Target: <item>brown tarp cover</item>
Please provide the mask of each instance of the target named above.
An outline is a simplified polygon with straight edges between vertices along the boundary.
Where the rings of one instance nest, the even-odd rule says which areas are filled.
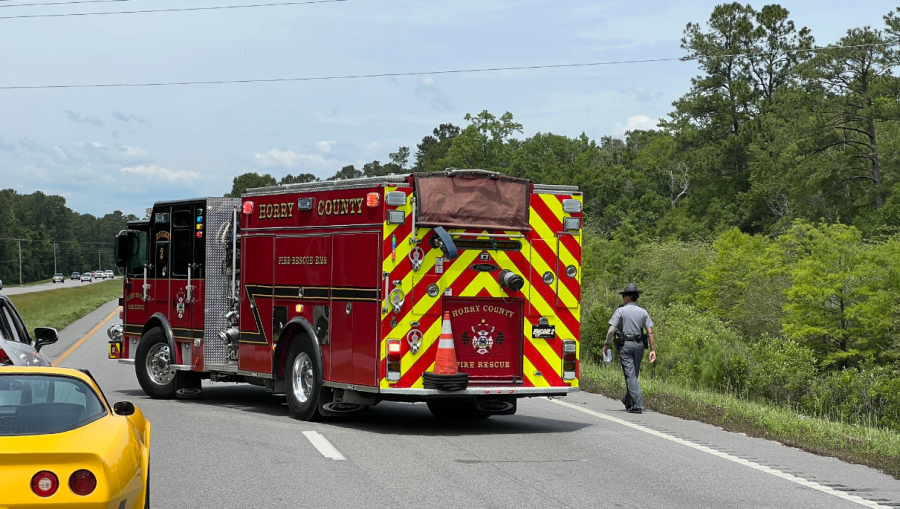
[[[493,176],[485,173],[459,171],[451,175],[445,173],[415,174],[415,190],[417,198],[417,224],[440,226],[451,228],[514,230],[529,230],[529,217],[530,181],[504,176]]]

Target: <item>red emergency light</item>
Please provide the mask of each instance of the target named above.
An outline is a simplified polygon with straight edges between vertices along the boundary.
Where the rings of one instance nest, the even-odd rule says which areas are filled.
[[[253,213],[254,205],[255,204],[251,201],[247,201],[243,203],[243,213],[248,215]]]
[[[374,192],[367,194],[366,199],[367,206],[371,207],[375,207],[378,206],[379,202],[379,194]]]

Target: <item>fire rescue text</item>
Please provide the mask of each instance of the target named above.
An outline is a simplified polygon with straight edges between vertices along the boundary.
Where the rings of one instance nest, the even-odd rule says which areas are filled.
[[[317,214],[321,216],[362,214],[362,208],[363,198],[351,198],[347,199],[339,199],[323,200],[319,201],[317,208]]]

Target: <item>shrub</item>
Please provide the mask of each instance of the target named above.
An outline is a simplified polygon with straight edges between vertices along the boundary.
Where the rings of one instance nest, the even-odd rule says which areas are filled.
[[[750,349],[750,367],[746,386],[747,392],[750,396],[790,405],[799,405],[804,398],[808,396],[817,374],[815,354],[812,350],[795,341],[765,336]]]

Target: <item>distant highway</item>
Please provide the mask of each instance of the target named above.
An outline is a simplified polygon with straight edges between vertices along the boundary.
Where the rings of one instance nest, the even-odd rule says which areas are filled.
[[[45,352],[63,366],[90,369],[111,401],[129,400],[138,405],[152,422],[151,469],[151,499],[153,507],[231,508],[342,507],[485,507],[518,509],[523,507],[722,508],[727,507],[816,508],[900,508],[900,481],[878,471],[698,423],[651,412],[627,414],[618,401],[582,392],[556,401],[540,398],[520,400],[518,415],[475,421],[440,421],[433,418],[423,404],[382,403],[363,416],[319,422],[302,422],[291,419],[283,397],[269,396],[262,387],[205,382],[200,400],[151,400],[140,389],[132,367],[108,360],[105,328],[116,321],[116,302],[110,302],[63,331],[59,342]]]
[[[105,281],[107,280],[94,280],[91,282],[83,282],[71,280],[69,279],[70,275],[67,275],[64,283],[46,283],[28,286],[16,287],[7,286],[9,282],[4,280],[4,289],[0,291],[2,293],[8,296],[36,292],[51,290],[55,289],[76,287],[80,285],[86,285]]]

